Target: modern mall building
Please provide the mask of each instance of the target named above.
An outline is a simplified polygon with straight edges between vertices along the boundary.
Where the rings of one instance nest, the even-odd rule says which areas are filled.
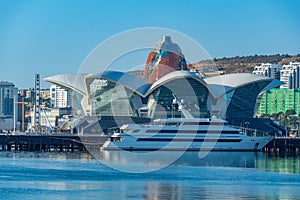
[[[245,73],[231,74],[205,78],[193,72],[188,71],[185,58],[179,46],[171,41],[171,37],[165,36],[162,40],[157,43],[149,55],[146,64],[143,77],[138,77],[128,73],[117,71],[108,71],[98,74],[63,74],[45,78],[45,81],[53,83],[70,90],[75,94],[78,103],[77,112],[79,115],[104,117],[105,116],[118,117],[125,116],[143,119],[178,117],[182,117],[183,110],[187,111],[195,117],[205,118],[214,116],[224,119],[237,117],[244,118],[251,118],[255,115],[260,97],[263,93],[272,88],[280,86],[282,82],[273,79],[269,77]]]

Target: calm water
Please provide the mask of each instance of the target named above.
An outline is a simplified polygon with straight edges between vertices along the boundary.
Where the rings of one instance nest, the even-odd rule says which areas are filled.
[[[70,153],[24,153],[0,152],[0,199],[101,199],[300,199],[300,162],[298,156],[284,157],[268,156],[264,153],[242,152],[214,152],[200,160],[197,152],[186,153],[176,162],[157,171],[145,173],[127,173],[110,168],[86,154]],[[115,152],[105,156],[126,168],[145,169],[150,165],[162,167],[166,164],[156,161],[126,162],[126,157],[120,157],[119,153]],[[166,154],[161,157],[170,155]]]

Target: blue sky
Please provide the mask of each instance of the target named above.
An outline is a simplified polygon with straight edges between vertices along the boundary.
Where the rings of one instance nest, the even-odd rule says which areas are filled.
[[[145,27],[160,27],[172,29],[186,34],[201,44],[212,57],[226,57],[239,55],[270,54],[284,53],[293,54],[300,53],[300,1],[294,0],[207,0],[167,1],[155,0],[149,1],[131,0],[121,1],[111,0],[107,1],[87,0],[0,0],[0,80],[12,81],[20,88],[28,88],[34,86],[34,73],[40,73],[42,77],[64,73],[76,73],[83,60],[94,47],[112,35],[131,29]],[[49,86],[43,82],[42,86]]]

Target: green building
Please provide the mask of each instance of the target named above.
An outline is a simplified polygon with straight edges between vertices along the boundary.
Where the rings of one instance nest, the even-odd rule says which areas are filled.
[[[281,112],[285,113],[288,110],[294,110],[298,116],[300,113],[300,89],[293,89],[279,88],[275,88],[270,90],[263,94],[260,100],[260,101],[257,112],[258,115],[265,114],[271,114],[269,115],[275,114]]]

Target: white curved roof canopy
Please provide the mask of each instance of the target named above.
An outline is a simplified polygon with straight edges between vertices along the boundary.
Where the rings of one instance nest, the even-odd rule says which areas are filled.
[[[49,82],[54,84],[59,85],[66,88],[80,93],[83,95],[87,95],[87,92],[86,87],[84,81],[86,74],[61,74],[52,76],[44,78],[44,81]]]
[[[183,78],[192,78],[196,80],[206,87],[213,96],[211,89],[200,76],[193,72],[182,70],[180,71],[174,71],[164,76],[152,84],[151,88],[149,89],[145,95],[146,96],[147,96],[160,86],[166,83],[176,79]]]
[[[262,89],[259,95],[261,95],[269,90],[273,88],[278,87],[283,84],[285,83],[276,79],[272,79],[274,80],[266,86],[266,87]]]
[[[147,96],[157,88],[162,85],[170,81],[181,78],[192,78],[198,81],[206,87],[210,92],[213,96],[212,89],[205,82],[202,78],[195,73],[187,71],[175,71],[168,74],[163,77],[151,85],[149,82],[144,79],[138,77],[124,72],[114,71],[106,71],[102,73],[92,74],[87,75],[85,74],[65,74],[57,75],[45,78],[44,80],[78,92],[84,95],[88,96],[89,92],[88,86],[94,79],[99,78],[103,78],[116,83],[120,84],[134,92],[143,97]]]
[[[148,91],[151,86],[151,84],[147,81],[138,77],[124,72],[114,71],[106,71],[102,73],[92,74],[86,76],[84,81],[87,87],[95,78],[103,78],[113,82],[117,83],[142,96]],[[86,91],[89,91],[88,87]]]
[[[218,98],[231,91],[239,87],[255,82],[266,81],[270,83],[260,92],[262,93],[270,89],[281,85],[283,82],[269,78],[269,77],[254,74],[246,73],[227,74],[225,75],[211,77],[203,79],[195,73],[187,71],[175,71],[168,74],[163,77],[151,85],[148,81],[133,75],[124,72],[114,71],[106,71],[102,73],[86,75],[87,74],[65,74],[55,75],[50,77],[44,78],[44,80],[78,92],[88,97],[89,89],[87,88],[88,82],[92,81],[96,78],[103,78],[116,83],[120,84],[141,96],[146,97],[157,88],[162,85],[170,81],[181,78],[192,78],[198,81],[204,85],[208,89],[210,93],[213,97]]]
[[[212,91],[215,95],[218,98],[235,89],[236,88],[255,82],[266,81],[270,83],[272,82],[272,84],[267,88],[265,89],[270,89],[274,87],[276,87],[282,84],[284,84],[283,83],[277,80],[275,80],[269,77],[254,74],[248,73],[237,73],[235,74],[229,74],[211,77],[210,77],[203,80],[211,87]]]

